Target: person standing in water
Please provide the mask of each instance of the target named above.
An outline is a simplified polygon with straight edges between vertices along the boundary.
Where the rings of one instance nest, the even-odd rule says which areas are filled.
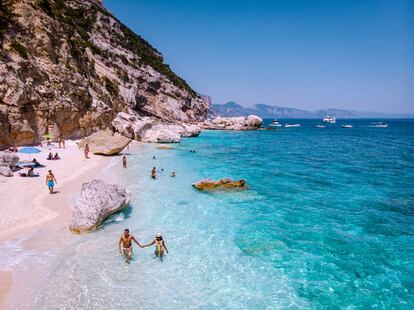
[[[156,169],[156,167],[153,167],[151,173],[151,177],[154,179],[156,179],[157,174]]]
[[[146,247],[151,246],[155,244],[155,253],[154,251],[155,256],[160,258],[161,262],[163,259],[164,254],[164,250],[168,253],[169,253],[162,236],[161,233],[158,233],[155,237],[155,238],[151,243],[142,246],[143,248]]]
[[[125,156],[123,156],[123,168],[127,168],[127,157]]]
[[[54,192],[54,185],[57,184],[56,178],[55,177],[51,170],[49,170],[47,175],[46,178],[46,184],[48,187],[50,194],[53,194]]]
[[[132,257],[132,250],[133,252],[132,241],[134,241],[140,248],[144,247],[136,240],[134,236],[129,233],[129,229],[125,229],[123,234],[120,238],[118,246],[119,248],[119,253],[124,256],[125,262],[129,264]],[[121,244],[123,248],[123,251],[121,251]]]
[[[90,145],[86,144],[84,150],[84,155],[86,159],[90,158],[88,157],[89,151],[89,146]]]

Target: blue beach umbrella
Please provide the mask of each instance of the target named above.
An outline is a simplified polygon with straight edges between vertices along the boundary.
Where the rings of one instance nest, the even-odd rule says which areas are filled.
[[[34,147],[26,147],[21,149],[17,152],[20,153],[29,154],[29,161],[30,159],[30,155],[32,154],[36,154],[41,152],[40,150]]]

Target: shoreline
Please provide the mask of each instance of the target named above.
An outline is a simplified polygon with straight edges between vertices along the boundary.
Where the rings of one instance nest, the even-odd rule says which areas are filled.
[[[30,235],[28,239],[23,242],[22,251],[31,250],[49,236],[48,231],[56,230],[60,234],[64,235],[67,241],[75,240],[68,227],[71,217],[71,199],[80,192],[82,184],[96,178],[110,166],[113,157],[100,156],[91,154],[89,159],[84,159],[82,151],[78,149],[74,141],[67,141],[66,149],[52,148],[52,152],[58,152],[62,159],[57,161],[48,161],[44,160],[49,151],[48,147],[41,148],[42,152],[33,156],[48,167],[36,169],[42,176],[35,178],[20,178],[17,172],[13,177],[0,179],[4,185],[0,190],[0,194],[8,203],[0,212],[3,217],[0,221],[0,250],[7,245],[17,241],[22,237]],[[16,280],[18,265],[10,266],[4,266],[0,265],[0,309],[5,306],[17,288],[28,284],[21,278]],[[48,169],[53,171],[57,179],[56,194],[50,195],[46,187],[44,179]],[[26,158],[25,154],[17,154],[22,159]],[[38,231],[43,230],[41,235]]]

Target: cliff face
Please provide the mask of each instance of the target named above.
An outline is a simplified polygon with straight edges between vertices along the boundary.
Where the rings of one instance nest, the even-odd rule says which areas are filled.
[[[56,136],[61,134],[66,137],[81,136],[110,125],[118,112],[133,110],[142,116],[150,116],[163,122],[182,123],[202,120],[207,112],[208,102],[197,94],[186,82],[175,74],[163,60],[163,56],[146,41],[134,33],[109,13],[98,0],[1,0],[0,8],[0,147],[13,144],[36,143],[48,130]]]

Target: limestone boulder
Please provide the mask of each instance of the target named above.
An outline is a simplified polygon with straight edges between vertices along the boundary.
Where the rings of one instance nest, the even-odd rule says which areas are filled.
[[[233,180],[230,178],[223,178],[218,180],[208,179],[203,179],[197,182],[192,184],[193,187],[199,190],[208,190],[206,191],[213,190],[234,189],[234,188],[245,189],[249,188],[246,184],[246,180],[242,179],[238,180]]]
[[[79,142],[78,145],[80,148],[84,148],[88,143],[90,151],[94,154],[99,155],[104,155],[108,156],[117,154],[123,151],[124,148],[128,146],[131,141],[132,140],[122,135],[117,133],[113,133],[112,131],[108,130],[102,130],[97,132],[96,132]]]
[[[183,124],[182,126],[183,130],[180,133],[182,137],[197,137],[200,135],[201,131],[201,130],[200,126],[193,124]]]
[[[107,217],[127,207],[130,200],[130,195],[127,190],[117,185],[108,184],[101,180],[92,180],[91,182],[83,183],[80,196],[78,196],[72,208],[72,220],[70,226],[70,230],[74,233],[84,233],[92,231],[99,227]]]
[[[143,136],[141,141],[151,143],[179,143],[181,140],[181,136],[179,132],[175,128],[168,125],[159,124],[154,126],[145,132]]]
[[[254,115],[250,115],[247,117],[217,117],[212,120],[208,120],[201,124],[204,129],[223,130],[233,130],[237,131],[244,130],[254,130],[259,129],[262,123],[262,119],[259,117]]]
[[[13,174],[12,170],[8,167],[4,166],[0,166],[0,175],[7,176],[5,177],[9,177],[13,176]]]
[[[7,152],[0,152],[0,166],[11,167],[15,167],[18,162],[19,162],[19,158],[15,153]]]
[[[254,127],[259,128],[262,124],[263,120],[259,117],[255,115],[249,115],[246,120],[247,125],[250,127]]]

